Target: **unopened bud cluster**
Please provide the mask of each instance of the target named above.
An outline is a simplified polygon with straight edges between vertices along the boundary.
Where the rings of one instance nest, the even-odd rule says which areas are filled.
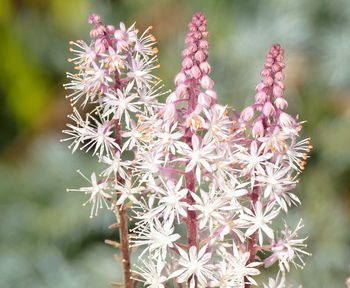
[[[228,107],[217,104],[217,97],[208,60],[207,21],[202,13],[195,13],[189,25],[189,31],[185,39],[186,47],[182,53],[181,71],[175,76],[175,88],[163,103],[156,99],[164,93],[159,80],[152,73],[157,66],[155,40],[148,29],[140,36],[134,25],[127,29],[123,23],[118,28],[104,25],[96,14],[88,18],[93,27],[90,34],[92,41],[89,45],[82,41],[72,42],[75,57],[69,60],[76,65],[77,74],[67,74],[71,82],[64,86],[72,92],[67,96],[74,107],[66,133],[74,151],[78,148],[92,152],[104,166],[99,173],[94,172],[88,179],[90,186],[72,190],[90,194],[87,203],[92,204],[91,217],[105,206],[115,212],[121,225],[125,217],[136,223],[132,231],[119,232],[132,235],[118,245],[123,252],[123,264],[130,262],[128,251],[139,250],[140,256],[130,271],[124,272],[125,287],[135,286],[136,281],[144,282],[145,287],[159,288],[170,287],[200,287],[243,288],[258,284],[255,276],[272,265],[277,265],[279,270],[276,278],[270,278],[258,286],[266,288],[285,287],[286,275],[292,263],[297,267],[304,267],[303,256],[307,255],[305,239],[297,237],[303,225],[301,219],[294,229],[286,224],[278,229],[274,223],[278,216],[285,217],[290,207],[301,202],[292,191],[298,181],[297,177],[304,168],[311,147],[309,139],[299,140],[301,123],[285,111],[288,105],[284,95],[284,51],[278,44],[272,45],[261,73],[262,79],[256,88],[255,101],[237,116]],[[85,113],[78,112],[80,104]]]

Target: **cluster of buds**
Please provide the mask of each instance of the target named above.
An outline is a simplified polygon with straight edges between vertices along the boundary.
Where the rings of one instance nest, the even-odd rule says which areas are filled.
[[[311,147],[309,139],[298,141],[301,124],[298,119],[286,113],[287,102],[284,98],[283,71],[284,66],[283,49],[277,44],[272,47],[267,56],[265,66],[261,73],[263,79],[258,85],[254,104],[244,109],[237,118],[228,107],[217,104],[217,95],[214,89],[214,82],[209,76],[211,69],[208,60],[207,24],[203,13],[195,13],[190,23],[180,72],[175,77],[175,89],[168,96],[164,104],[158,102],[157,97],[162,94],[162,87],[156,77],[151,74],[156,65],[154,38],[146,32],[139,37],[134,25],[127,29],[121,24],[120,29],[103,25],[98,15],[91,16],[90,21],[94,26],[91,32],[92,41],[89,45],[82,41],[74,42],[76,56],[72,61],[77,64],[78,74],[67,74],[71,81],[65,88],[74,90],[69,96],[73,105],[80,102],[84,108],[91,106],[91,112],[83,119],[76,108],[70,118],[76,123],[68,124],[69,130],[64,131],[69,137],[73,151],[79,148],[92,151],[105,166],[98,178],[94,172],[91,176],[91,187],[69,190],[86,192],[91,195],[87,202],[92,204],[91,217],[105,205],[117,215],[118,222],[112,226],[120,228],[121,243],[107,242],[121,249],[124,272],[124,287],[133,288],[138,281],[151,288],[180,287],[198,287],[245,288],[258,284],[255,276],[276,263],[279,269],[278,275],[262,285],[266,288],[285,287],[285,279],[291,263],[298,267],[304,267],[303,255],[310,255],[305,249],[304,239],[298,237],[298,232],[302,227],[302,220],[293,230],[286,224],[278,231],[273,223],[280,213],[287,213],[289,208],[300,203],[298,197],[292,193]],[[137,261],[132,265],[130,261],[130,251],[141,250]],[[136,222],[129,236],[128,219]]]

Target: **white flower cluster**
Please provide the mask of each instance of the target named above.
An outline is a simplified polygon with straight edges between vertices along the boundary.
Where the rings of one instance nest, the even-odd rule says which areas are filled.
[[[92,204],[90,217],[98,214],[98,210],[104,207],[110,208],[114,205],[122,205],[127,199],[134,200],[133,194],[141,191],[143,187],[133,187],[134,163],[133,159],[127,160],[127,155],[138,143],[143,142],[147,143],[149,138],[147,129],[141,130],[143,117],[153,115],[158,106],[156,98],[160,95],[162,86],[160,82],[151,72],[157,67],[157,51],[154,47],[155,39],[149,32],[150,27],[140,37],[134,25],[127,29],[122,22],[119,29],[109,26],[103,26],[98,15],[92,15],[89,20],[94,26],[91,35],[93,39],[89,45],[81,40],[71,42],[72,46],[71,50],[76,56],[68,61],[75,63],[78,72],[75,74],[67,73],[67,77],[72,81],[64,86],[71,92],[67,97],[73,106],[73,114],[68,116],[74,122],[67,124],[69,129],[62,131],[69,136],[61,141],[71,141],[70,147],[73,152],[78,148],[87,152],[91,151],[105,167],[98,175],[92,172],[90,183],[93,187],[83,187],[79,189],[68,189],[68,191],[80,191],[91,195],[87,203]],[[79,106],[84,109],[85,117],[80,115]],[[112,197],[117,193],[117,197]],[[128,139],[124,142],[124,138]]]
[[[293,231],[287,225],[279,232],[272,223],[280,213],[287,213],[290,206],[300,203],[298,197],[291,192],[297,182],[297,177],[303,168],[310,148],[309,139],[297,141],[301,125],[298,121],[282,111],[281,107],[270,103],[266,109],[259,109],[260,102],[245,109],[238,119],[227,107],[216,104],[214,81],[208,76],[211,68],[207,61],[206,21],[202,13],[195,13],[189,26],[190,31],[186,38],[187,47],[184,51],[181,71],[175,79],[176,90],[170,94],[165,104],[158,103],[156,98],[161,94],[162,87],[156,77],[151,74],[156,65],[154,38],[145,32],[140,38],[133,25],[127,30],[122,23],[119,30],[109,26],[104,26],[95,14],[89,19],[94,25],[91,35],[94,39],[89,45],[81,41],[73,43],[76,56],[72,61],[77,65],[78,74],[67,74],[72,81],[65,87],[73,92],[68,95],[74,106],[79,103],[86,109],[91,108],[84,119],[75,107],[71,118],[75,124],[68,124],[69,130],[65,130],[74,152],[77,148],[92,152],[106,167],[98,176],[94,172],[89,180],[91,187],[70,190],[84,192],[91,195],[87,202],[92,204],[91,216],[96,215],[100,208],[128,207],[136,224],[132,231],[130,246],[141,249],[139,260],[133,269],[133,279],[144,283],[145,287],[164,288],[171,283],[177,287],[200,287],[243,288],[258,284],[254,278],[263,268],[278,263],[280,271],[276,279],[269,279],[266,288],[285,287],[285,274],[290,268],[290,263],[300,266],[305,264],[300,256],[306,255],[304,239],[299,239],[297,233],[302,227],[301,221]],[[272,98],[273,94],[268,87],[280,87],[280,79],[271,72],[283,68],[280,46],[274,46],[266,65],[272,68],[263,74],[271,81],[259,87],[259,97]],[[277,103],[285,102],[279,89]]]

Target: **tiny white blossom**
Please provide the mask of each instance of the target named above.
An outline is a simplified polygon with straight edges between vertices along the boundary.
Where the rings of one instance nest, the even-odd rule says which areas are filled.
[[[217,265],[217,272],[215,279],[212,283],[214,287],[233,288],[244,288],[246,284],[257,285],[257,283],[252,276],[255,276],[261,274],[257,267],[262,264],[259,262],[249,262],[250,252],[242,252],[237,249],[235,245],[233,247],[232,254],[227,251],[222,246],[219,252],[222,259]]]
[[[271,153],[262,153],[262,149],[257,147],[259,146],[258,145],[256,141],[252,141],[250,147],[249,152],[247,151],[243,151],[236,156],[244,165],[243,173],[247,173],[252,174],[252,184],[253,186],[255,172],[258,171],[261,173],[264,171],[262,166],[264,162],[272,157],[274,155]]]
[[[108,68],[110,72],[118,71],[125,66],[126,55],[124,55],[120,53],[115,49],[111,48],[113,47],[108,47],[108,54],[102,54],[103,57],[104,55],[103,62],[107,64],[106,65]]]
[[[119,175],[121,178],[126,179],[127,176],[126,171],[128,166],[127,162],[126,162],[121,159],[121,155],[119,151],[118,151],[111,156],[113,157],[104,156],[100,159],[102,163],[103,163],[109,166],[100,174],[107,177]]]
[[[209,139],[214,139],[220,142],[221,141],[227,140],[231,132],[230,126],[232,125],[230,120],[228,116],[226,115],[227,109],[227,107],[216,104],[209,110],[210,109],[204,109],[204,113],[206,116],[208,120],[204,125],[204,126],[207,130],[209,135]]]
[[[196,202],[196,203],[192,205],[193,209],[199,212],[198,215],[199,225],[199,229],[203,229],[203,228],[208,226],[211,233],[215,226],[225,223],[225,216],[223,212],[227,206],[229,204],[225,198],[220,195],[217,195],[216,188],[213,184],[212,187],[208,193],[201,189],[200,192],[200,197],[194,193],[191,193],[193,198]]]
[[[265,171],[266,171],[264,175],[259,175],[255,178],[257,182],[261,184],[264,191],[263,195],[265,198],[269,198],[276,201],[284,211],[287,211],[289,206],[293,203],[300,203],[300,202],[297,196],[287,191],[294,188],[297,182],[294,177],[293,179],[290,174],[291,170],[290,167],[284,167],[277,164],[273,165],[271,164],[265,166]]]
[[[285,275],[282,273],[278,273],[276,277],[276,279],[269,277],[269,281],[268,284],[263,283],[264,287],[265,288],[286,288],[285,281]]]
[[[94,61],[95,61],[96,57],[96,53],[92,47],[83,41],[82,40],[78,40],[76,41],[70,41],[70,44],[75,47],[70,47],[70,51],[74,53],[76,57],[72,58],[69,58],[67,61],[72,62],[76,65],[78,69],[85,69],[91,66]]]
[[[92,204],[91,210],[90,217],[91,218],[98,215],[98,211],[103,208],[103,206],[107,207],[108,210],[110,208],[110,204],[107,202],[113,197],[106,191],[110,190],[108,188],[108,183],[107,183],[103,181],[99,183],[97,180],[96,174],[92,172],[90,179],[89,179],[78,170],[78,173],[89,182],[90,182],[91,186],[87,187],[83,187],[76,189],[67,189],[67,191],[73,191],[82,192],[86,194],[90,194],[90,198],[82,205]]]
[[[178,265],[181,266],[175,270],[170,276],[170,278],[176,278],[178,283],[182,283],[186,282],[190,280],[189,288],[195,288],[195,278],[197,279],[199,284],[203,286],[207,286],[208,282],[212,277],[213,273],[213,265],[209,263],[211,259],[211,253],[206,253],[207,245],[205,245],[198,251],[196,246],[191,246],[188,252],[179,247],[177,247],[179,253],[181,257],[179,260]]]
[[[268,267],[278,260],[279,260],[279,266],[281,271],[290,270],[289,262],[291,262],[297,267],[301,268],[305,266],[305,263],[301,256],[306,256],[312,255],[304,250],[308,246],[304,243],[307,238],[299,239],[298,236],[298,231],[304,227],[302,223],[302,219],[301,218],[293,232],[286,223],[284,228],[281,232],[281,236],[276,242],[272,244],[272,249],[273,254],[264,260],[266,268]],[[297,263],[296,260],[298,260],[301,264]]]
[[[129,73],[128,71],[127,76],[134,80],[138,88],[143,88],[141,87],[145,86],[148,88],[152,87],[151,86],[152,82],[156,83],[157,81],[157,77],[151,74],[152,70],[153,70],[159,67],[156,63],[158,58],[154,57],[147,59],[140,57],[140,55],[136,55],[136,57],[132,59],[130,64],[126,65],[128,66]]]
[[[189,172],[195,168],[195,173],[197,181],[200,183],[201,177],[201,167],[203,167],[206,171],[211,172],[213,171],[212,164],[211,166],[210,161],[216,159],[217,157],[214,152],[215,146],[213,142],[206,144],[203,140],[201,144],[197,135],[193,133],[192,140],[192,148],[188,147],[182,151],[178,151],[187,157],[187,159],[178,159],[183,161],[188,159],[188,164],[186,165],[185,172]]]
[[[175,230],[173,223],[174,218],[172,217],[162,222],[159,219],[155,218],[146,229],[140,229],[137,234],[137,235],[133,237],[132,242],[133,242],[132,246],[141,246],[146,245],[145,249],[142,252],[139,257],[142,257],[148,250],[152,256],[152,258],[156,258],[160,257],[165,260],[167,255],[168,248],[173,248],[175,243],[181,236],[173,231]]]
[[[134,203],[138,202],[138,200],[136,197],[137,195],[138,197],[145,188],[143,186],[139,186],[133,187],[133,183],[130,178],[126,178],[124,182],[124,184],[118,183],[115,185],[116,193],[118,196],[117,205],[121,205],[125,204],[125,201],[128,200],[132,201]]]
[[[176,123],[171,126],[169,125],[162,125],[161,129],[157,132],[157,140],[155,143],[155,147],[160,151],[165,153],[166,155],[166,162],[169,155],[169,152],[175,155],[177,151],[181,151],[187,148],[187,146],[181,139],[183,136],[183,132],[178,130],[177,129],[177,123]]]
[[[139,99],[136,94],[130,93],[132,86],[130,83],[126,88],[126,89],[122,91],[118,89],[114,92],[105,93],[105,97],[101,100],[105,103],[103,116],[106,117],[113,113],[114,118],[119,120],[119,123],[123,119],[122,117],[124,116],[126,126],[129,127],[130,119],[130,112],[134,113],[139,112],[139,102],[133,100]]]
[[[270,203],[264,208],[262,207],[262,203],[258,200],[252,210],[248,209],[249,208],[244,207],[244,213],[240,216],[241,220],[245,221],[248,228],[245,234],[247,237],[252,235],[254,232],[258,231],[259,239],[259,245],[261,246],[263,243],[263,236],[262,232],[264,232],[270,239],[274,239],[274,234],[272,229],[268,226],[272,221],[279,213],[279,209],[274,208],[274,202]]]
[[[132,271],[137,275],[141,276],[141,279],[137,279],[138,281],[143,282],[146,288],[165,288],[167,278],[164,274],[165,266],[165,262],[159,258],[155,260],[151,259],[147,261],[142,260],[143,266],[144,267],[140,267],[136,266],[138,269]]]
[[[172,218],[176,217],[177,221],[180,222],[180,216],[187,217],[187,212],[188,204],[183,200],[186,196],[188,192],[188,188],[182,188],[183,182],[183,178],[181,177],[176,184],[172,181],[168,180],[165,184],[163,180],[162,181],[164,188],[157,186],[152,187],[157,194],[157,196],[159,199],[158,206],[159,212],[161,212],[164,219]]]
[[[100,67],[94,62],[92,62],[92,65],[83,71],[82,71],[77,74],[67,73],[67,78],[71,79],[71,82],[64,85],[65,89],[72,90],[74,91],[66,97],[71,100],[73,106],[84,97],[81,106],[85,107],[87,103],[96,100],[97,96],[101,94],[113,81],[111,77],[108,75],[107,71],[103,68],[103,64],[100,65]]]

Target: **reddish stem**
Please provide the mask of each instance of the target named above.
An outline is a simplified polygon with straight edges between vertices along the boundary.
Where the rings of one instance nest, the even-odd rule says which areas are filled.
[[[196,211],[194,210],[187,209],[187,231],[188,241],[189,247],[198,245],[197,244],[197,218]],[[191,192],[195,192],[195,176],[193,171],[189,171],[185,176],[187,189],[189,190],[186,197],[187,203],[190,205],[194,204],[195,202],[191,194]]]
[[[119,228],[120,244],[120,248],[122,256],[122,262],[124,275],[124,279],[125,287],[130,287],[130,288],[134,287],[134,285],[131,272],[131,266],[130,255],[129,242],[128,221],[127,211],[125,207],[125,206],[117,206],[119,221],[120,226]]]
[[[248,263],[254,262],[256,256],[257,250],[256,244],[257,238],[257,232],[254,232],[248,241],[248,250],[250,254],[250,256],[248,260]],[[259,196],[259,187],[255,186],[253,189],[252,193],[250,195],[252,205],[250,205],[254,208]],[[245,284],[245,288],[249,288],[252,286],[249,284]]]
[[[120,249],[122,256],[122,261],[124,276],[124,281],[125,287],[130,287],[130,288],[134,287],[134,281],[132,280],[131,267],[130,255],[129,240],[129,234],[128,221],[127,208],[123,205],[118,205],[117,210],[119,222]],[[117,144],[121,147],[122,146],[121,125],[116,120],[115,127],[115,140]],[[117,181],[122,184],[124,183],[124,178],[123,180],[118,173],[117,177]]]

